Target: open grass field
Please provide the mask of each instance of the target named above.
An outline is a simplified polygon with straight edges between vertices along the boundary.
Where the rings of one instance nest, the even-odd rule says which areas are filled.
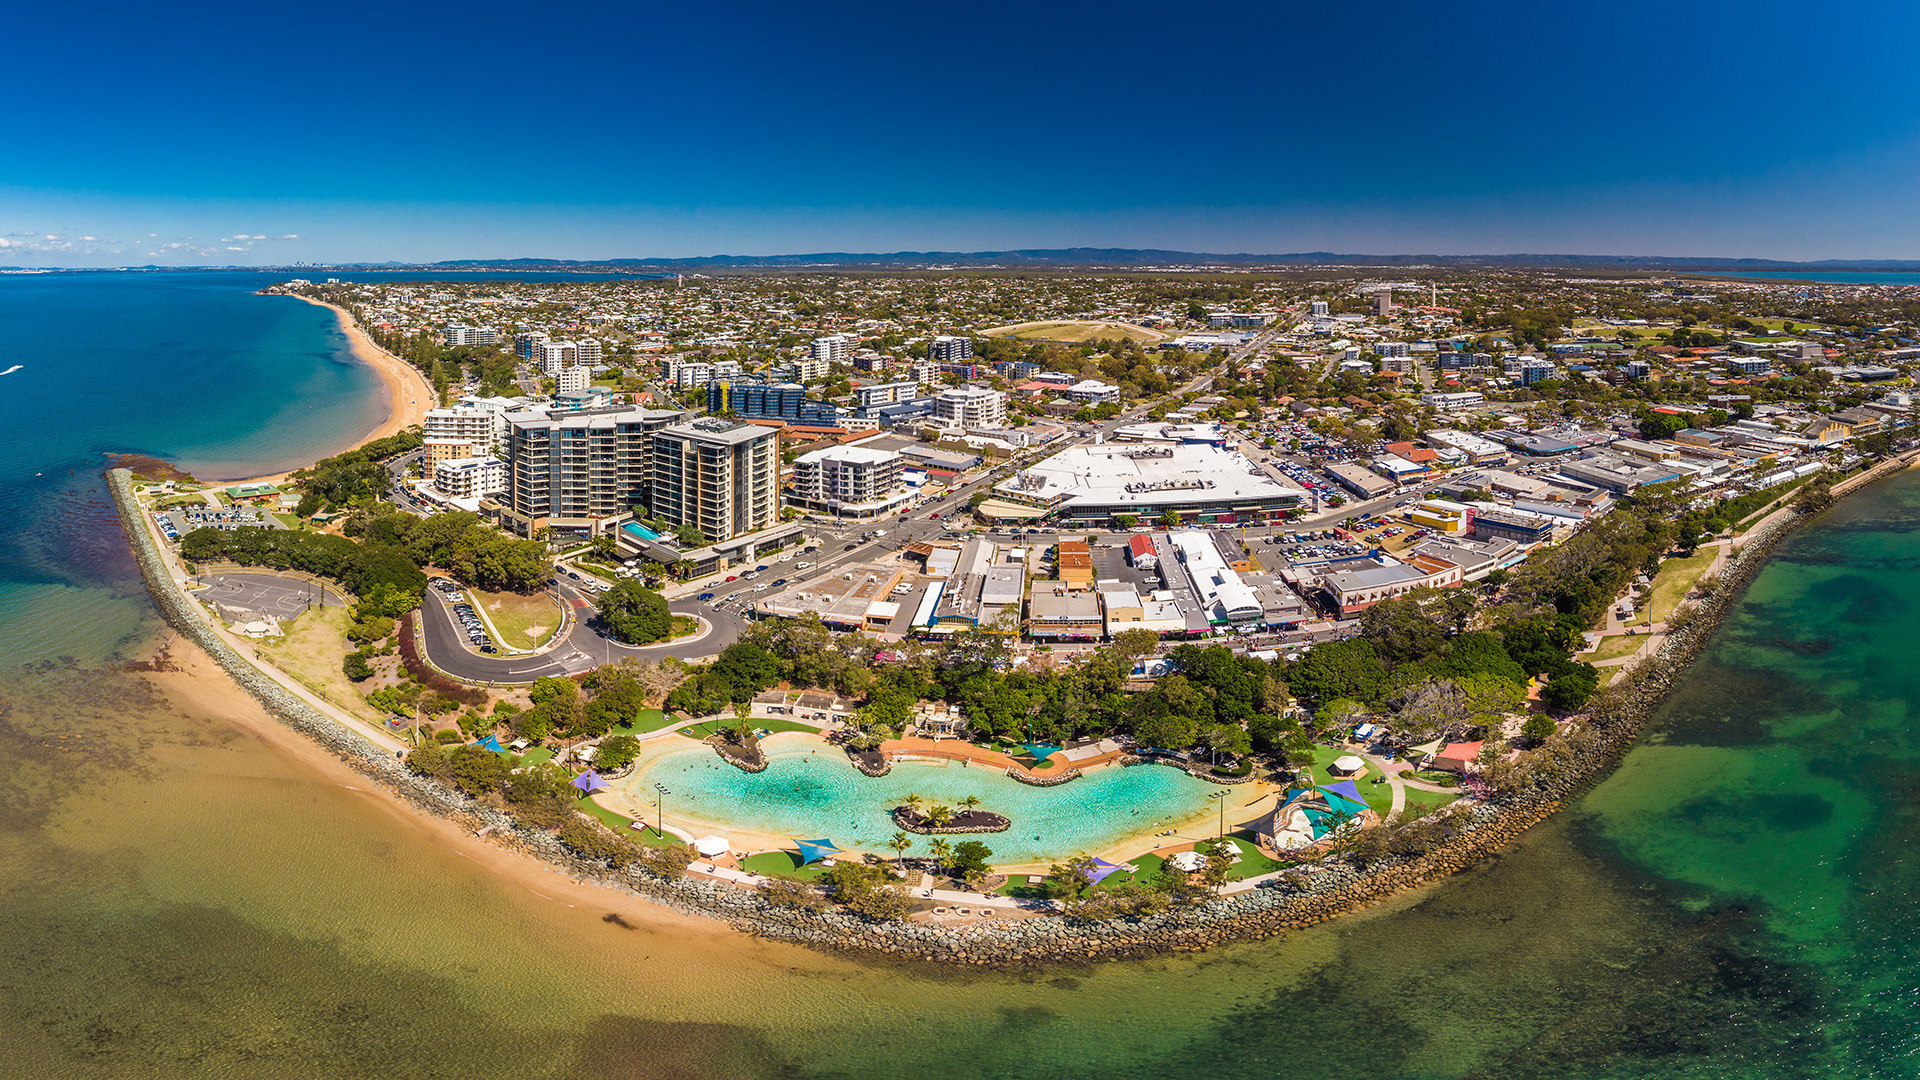
[[[385,725],[387,714],[367,704],[359,687],[345,676],[342,664],[351,647],[344,637],[349,624],[348,609],[339,607],[310,608],[296,619],[283,625],[285,637],[261,639],[257,647],[261,654],[313,691],[359,718],[377,727]]]
[[[802,866],[798,865],[798,853],[783,851],[757,853],[741,861],[741,867],[745,871],[771,877],[779,877],[813,881],[829,871],[818,862]]]
[[[1091,321],[1054,321],[1016,324],[988,329],[981,332],[988,336],[1000,336],[1023,341],[1048,341],[1078,343],[1096,340],[1129,340],[1146,344],[1168,339],[1171,335],[1127,323]]]
[[[488,617],[499,632],[504,643],[520,649],[538,648],[552,638],[560,624],[560,611],[551,593],[542,591],[524,595],[510,592],[485,592],[472,588],[468,592],[471,600],[484,606]]]
[[[1578,655],[1575,659],[1590,663],[1613,659],[1631,654],[1646,643],[1647,637],[1643,635],[1613,635],[1601,639],[1598,648],[1592,652]]]
[[[1652,594],[1646,609],[1655,622],[1664,620],[1672,614],[1678,604],[1714,560],[1717,549],[1703,549],[1693,556],[1681,559],[1671,559],[1662,564],[1653,582]]]

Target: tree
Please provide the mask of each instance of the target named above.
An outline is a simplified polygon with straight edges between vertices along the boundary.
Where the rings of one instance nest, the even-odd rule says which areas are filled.
[[[1157,520],[1159,524],[1170,528],[1174,528],[1180,525],[1182,520],[1180,514],[1176,511],[1172,509],[1168,509],[1161,514]]]
[[[955,844],[946,862],[946,870],[952,876],[967,880],[970,884],[991,869],[987,861],[993,853],[986,844],[977,840],[968,840]]]
[[[709,538],[695,525],[691,522],[682,524],[676,528],[675,535],[682,543],[690,547],[701,547],[709,543]]]
[[[346,655],[343,664],[343,671],[349,679],[357,682],[362,681],[372,676],[374,672],[365,654],[360,651],[355,651]]]
[[[671,637],[673,617],[665,598],[658,593],[647,589],[636,580],[630,578],[622,580],[600,597],[599,606],[601,616],[616,639],[631,645],[645,645]]]
[[[1522,727],[1522,733],[1534,746],[1543,743],[1557,732],[1557,725],[1551,717],[1543,714],[1534,714],[1527,719]]]
[[[905,873],[904,860],[904,855],[911,847],[913,842],[904,831],[896,831],[888,842],[888,846],[895,854],[900,866],[901,871]]]
[[[639,758],[641,751],[641,744],[635,736],[627,734],[615,734],[602,741],[594,757],[594,763],[599,767],[611,770],[622,769]]]
[[[1370,703],[1379,701],[1386,686],[1387,671],[1371,642],[1363,638],[1319,644],[1288,669],[1287,684],[1295,694],[1323,703],[1343,696]]]
[[[1049,870],[1048,891],[1053,899],[1070,899],[1080,896],[1092,885],[1097,866],[1093,857],[1082,855],[1069,859],[1065,864],[1053,864]]]

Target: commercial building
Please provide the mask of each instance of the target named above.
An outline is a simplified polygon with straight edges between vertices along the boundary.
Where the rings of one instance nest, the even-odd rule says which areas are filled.
[[[1304,502],[1304,491],[1278,483],[1236,451],[1208,444],[1149,445],[1102,444],[1071,447],[1032,466],[994,488],[994,500],[1038,509],[1069,525],[1111,524],[1121,514],[1149,523],[1170,512],[1189,522],[1267,522]]]
[[[1429,445],[1462,451],[1472,464],[1503,462],[1511,458],[1510,451],[1501,444],[1470,433],[1446,429],[1426,431],[1424,438]]]
[[[544,528],[596,533],[647,500],[653,453],[652,434],[686,417],[684,411],[652,410],[628,406],[560,412],[538,407],[506,413],[508,432],[505,442],[507,477],[498,515],[503,526],[526,537]]]
[[[830,512],[838,516],[867,517],[883,513],[909,501],[913,495],[902,482],[903,460],[898,452],[857,446],[839,446],[816,450],[800,456],[793,463],[790,502],[797,506]]]
[[[1347,463],[1336,463],[1325,466],[1325,471],[1338,483],[1363,499],[1373,499],[1389,494],[1397,488],[1395,482],[1358,465]]]
[[[973,344],[971,339],[957,336],[942,335],[934,337],[929,344],[928,356],[931,361],[937,364],[954,364],[969,360],[973,355]]]
[[[1321,586],[1342,617],[1351,617],[1383,600],[1390,599],[1430,584],[1427,573],[1412,566],[1383,560],[1368,560],[1353,569],[1333,571],[1320,578]]]
[[[983,387],[967,386],[947,389],[935,396],[933,413],[943,426],[966,429],[975,428],[996,428],[1004,426],[1007,395],[1003,392]]]
[[[712,541],[722,541],[772,525],[778,521],[779,465],[777,428],[728,420],[720,417],[707,417],[654,430],[651,437],[651,473],[647,504],[653,516],[672,525],[693,524]]]
[[[1474,517],[1472,535],[1475,540],[1510,540],[1523,545],[1545,541],[1550,538],[1556,523],[1554,519],[1546,516],[1517,510],[1496,508],[1479,508]]]
[[[1238,624],[1262,620],[1265,608],[1257,593],[1240,579],[1237,572],[1231,569],[1212,538],[1203,532],[1187,531],[1173,534],[1169,537],[1203,611],[1211,624]]]
[[[507,479],[506,463],[494,457],[471,457],[437,463],[434,468],[434,486],[441,493],[451,499],[471,499],[495,495],[505,491]]]

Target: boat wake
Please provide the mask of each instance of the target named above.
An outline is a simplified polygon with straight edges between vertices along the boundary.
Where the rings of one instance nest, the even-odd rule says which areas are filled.
[[[6,375],[11,374],[21,369],[24,365],[16,364],[3,371],[0,371],[0,375]]]

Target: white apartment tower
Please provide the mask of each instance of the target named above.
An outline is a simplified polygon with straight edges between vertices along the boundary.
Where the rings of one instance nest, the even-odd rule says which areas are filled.
[[[944,426],[960,428],[997,428],[1005,425],[1007,394],[986,387],[964,386],[944,390],[934,398],[934,413]]]

